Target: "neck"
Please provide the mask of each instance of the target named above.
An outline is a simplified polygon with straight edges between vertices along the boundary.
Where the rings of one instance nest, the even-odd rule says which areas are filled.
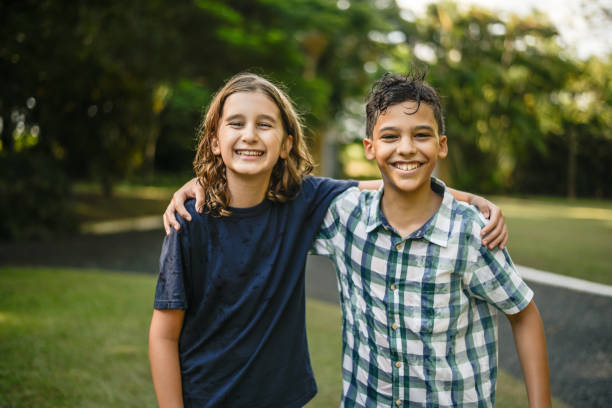
[[[381,209],[389,223],[396,229],[403,238],[415,231],[428,221],[440,207],[443,198],[432,190],[428,181],[424,186],[424,188],[409,192],[400,191],[392,188],[388,188],[389,184],[385,184],[383,196],[381,202]]]
[[[238,177],[235,175],[227,174],[228,189],[230,194],[230,206],[236,208],[246,208],[255,206],[261,203],[266,197],[267,192],[270,180],[270,175],[250,177]]]

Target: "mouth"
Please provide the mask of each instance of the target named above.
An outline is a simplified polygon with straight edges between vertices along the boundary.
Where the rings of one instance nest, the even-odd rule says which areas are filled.
[[[395,163],[391,163],[391,166],[399,170],[404,171],[412,171],[422,166],[423,166],[424,163],[416,162],[393,162]]]
[[[258,157],[263,155],[264,153],[263,151],[255,150],[249,150],[241,149],[239,150],[235,150],[235,152],[238,156],[249,157]]]

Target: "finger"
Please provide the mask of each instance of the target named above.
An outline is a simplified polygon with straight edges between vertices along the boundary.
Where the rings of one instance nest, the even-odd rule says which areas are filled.
[[[503,232],[504,238],[499,248],[503,250],[505,248],[508,241],[509,236],[506,225],[504,225]]]
[[[169,225],[171,225],[176,231],[180,230],[180,224],[176,218],[175,213],[173,202],[171,202],[166,210],[165,214],[163,215],[167,218]]]
[[[495,207],[489,211],[488,217],[485,215],[486,218],[490,218],[487,224],[481,231],[481,236],[485,236],[489,234],[499,223],[501,212],[498,207]]]
[[[502,223],[497,223],[492,230],[491,230],[484,236],[482,241],[483,245],[487,245],[491,250],[494,246],[492,246],[493,242],[496,242],[498,238],[501,234],[502,233],[504,224]],[[487,225],[487,226],[491,224],[491,220]]]
[[[196,198],[195,208],[198,213],[202,213],[204,205],[205,199],[205,195],[203,187],[198,182],[197,185],[195,192]]]
[[[163,223],[166,234],[166,235],[170,235],[171,231],[171,227],[172,228],[167,218],[165,212],[162,218],[163,218]]]
[[[491,212],[489,206],[487,206],[481,209],[480,210],[483,215],[486,219],[489,219],[491,215]]]
[[[503,240],[504,235],[503,232],[503,227],[502,227],[499,232],[499,235],[498,235],[494,238],[491,239],[489,243],[488,248],[492,250],[493,249],[500,245]]]
[[[191,216],[185,207],[184,204],[187,198],[184,194],[177,193],[174,194],[171,204],[174,210],[186,220],[191,222]]]

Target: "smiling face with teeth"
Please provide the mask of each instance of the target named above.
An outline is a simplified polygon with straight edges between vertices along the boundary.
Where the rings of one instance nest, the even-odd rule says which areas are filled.
[[[217,136],[211,141],[211,147],[214,154],[221,156],[226,168],[226,175],[229,186],[235,180],[239,179],[257,183],[267,186],[273,169],[279,158],[286,159],[292,146],[292,136],[286,134],[280,112],[278,107],[271,98],[261,92],[239,92],[231,94],[224,102],[222,114],[218,125]]]
[[[447,140],[446,136],[438,134],[438,126],[432,109],[427,103],[421,102],[419,106],[415,101],[407,101],[392,105],[379,115],[374,125],[372,137],[364,139],[364,145],[366,156],[369,160],[375,160],[381,172],[384,183],[385,193],[405,195],[430,191],[430,177],[434,170],[438,158],[446,158],[447,150]]]

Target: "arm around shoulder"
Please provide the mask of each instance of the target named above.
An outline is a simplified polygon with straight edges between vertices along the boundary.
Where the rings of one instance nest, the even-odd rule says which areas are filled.
[[[181,376],[178,349],[178,342],[184,318],[184,310],[163,310],[155,309],[153,315],[149,335],[149,356],[154,386],[160,408],[173,407],[183,407]]]
[[[483,215],[489,221],[484,227],[481,232],[482,238],[482,245],[488,246],[489,250],[499,246],[500,249],[504,249],[508,240],[508,233],[504,215],[501,210],[501,208],[484,198],[474,194],[453,189],[449,187],[448,189],[455,199],[476,206]]]
[[[359,181],[358,186],[359,190],[378,190],[382,184],[382,179],[377,179],[379,180],[365,180]]]
[[[506,315],[512,327],[514,339],[518,354],[520,360],[528,394],[529,404],[530,408],[541,407],[551,407],[551,400],[549,371],[545,335],[542,321],[538,310],[533,300],[523,310],[518,313],[511,315]]]

